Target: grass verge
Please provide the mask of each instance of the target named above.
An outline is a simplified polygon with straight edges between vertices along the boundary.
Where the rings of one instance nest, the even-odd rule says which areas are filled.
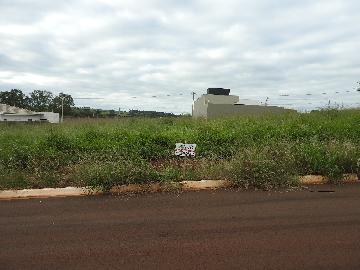
[[[73,186],[89,186],[100,187],[106,190],[115,185],[136,183],[177,182],[184,180],[219,179],[230,180],[238,187],[268,189],[298,185],[298,175],[320,174],[328,177],[335,184],[344,173],[360,173],[360,110],[331,110],[305,114],[271,115],[260,117],[241,117],[218,119],[209,121],[184,118],[97,120],[75,120],[59,125],[30,125],[26,124],[10,125],[0,125],[0,189],[12,189]],[[197,143],[197,157],[193,159],[178,159],[173,156],[173,150],[176,142]]]

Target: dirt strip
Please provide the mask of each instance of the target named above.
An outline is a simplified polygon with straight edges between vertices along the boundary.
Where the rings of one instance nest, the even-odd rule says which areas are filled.
[[[130,193],[155,192],[177,190],[198,190],[211,189],[226,188],[231,186],[231,182],[226,180],[203,180],[199,181],[188,181],[164,183],[142,184],[133,184],[117,186],[113,187],[110,191],[110,193]],[[12,190],[6,190],[0,191],[0,200],[23,198],[42,197],[56,197],[77,196],[94,195],[104,193],[100,190],[95,190],[91,188],[83,187],[67,187],[63,188],[54,188],[34,189]],[[328,183],[328,179],[326,177],[318,175],[308,175],[300,177],[300,183],[304,185],[309,185],[324,184]],[[359,182],[359,177],[355,174],[347,174],[343,176],[342,183],[352,183]]]

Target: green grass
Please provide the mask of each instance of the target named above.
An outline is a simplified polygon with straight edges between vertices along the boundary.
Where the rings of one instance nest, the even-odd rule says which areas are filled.
[[[87,185],[108,188],[117,184],[209,179],[229,179],[236,185],[247,188],[251,187],[268,189],[296,185],[298,176],[308,174],[323,174],[335,182],[345,173],[358,173],[360,156],[360,110],[325,110],[316,113],[304,114],[271,115],[260,117],[240,117],[210,120],[195,120],[188,118],[179,118],[141,119],[137,118],[113,120],[72,120],[61,125],[41,124],[0,124],[0,189],[16,188],[80,186]],[[174,147],[177,142],[197,143],[197,157],[193,159],[181,159],[173,157]]]

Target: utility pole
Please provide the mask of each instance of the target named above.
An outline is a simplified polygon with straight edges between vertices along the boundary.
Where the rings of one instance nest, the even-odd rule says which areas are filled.
[[[195,97],[196,93],[194,92],[190,93],[192,94],[193,102],[195,99]]]
[[[193,91],[191,92],[193,101],[192,106],[192,117],[194,114],[194,105],[195,97],[196,93]]]
[[[63,123],[64,111],[64,98],[66,97],[61,97],[61,123]]]
[[[61,101],[61,123],[63,123],[64,117],[64,98],[66,97],[62,96],[64,97],[60,97]],[[79,97],[81,98],[72,98],[75,99],[103,99],[101,98],[85,98]]]

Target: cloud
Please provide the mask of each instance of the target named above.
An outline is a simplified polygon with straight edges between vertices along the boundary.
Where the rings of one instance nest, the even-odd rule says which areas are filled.
[[[357,51],[360,45],[360,38],[357,32],[359,3],[353,0],[306,1],[296,2],[288,0],[271,1],[227,0],[166,1],[154,0],[143,1],[79,0],[54,1],[36,0],[0,0],[0,89],[20,88],[27,92],[36,89],[47,89],[57,92],[64,91],[75,97],[100,97],[104,99],[94,101],[76,100],[77,105],[90,105],[105,108],[141,109],[179,112],[191,112],[192,92],[203,93],[209,87],[230,87],[234,94],[263,101],[268,97],[271,102],[298,108],[314,108],[331,100],[352,105],[360,95],[353,90],[360,73],[360,56]],[[278,95],[285,92],[290,95],[287,99]],[[337,95],[337,91],[343,91],[343,95]]]

